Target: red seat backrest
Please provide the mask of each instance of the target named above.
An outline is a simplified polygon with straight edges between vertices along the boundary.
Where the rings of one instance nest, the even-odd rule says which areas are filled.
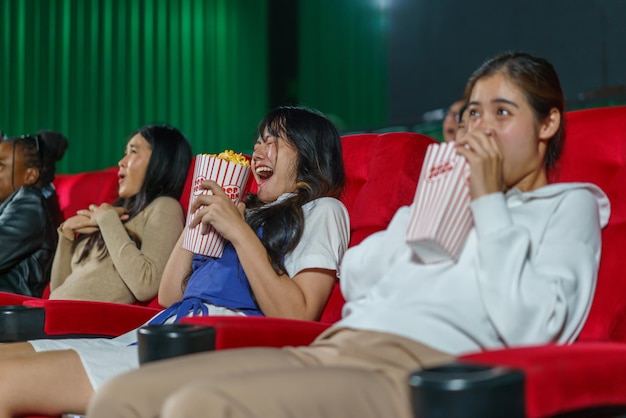
[[[561,181],[565,182],[580,181],[596,183],[608,196],[611,203],[611,215],[608,226],[602,232],[603,247],[597,286],[591,310],[578,341],[605,341],[609,340],[626,341],[626,258],[623,253],[626,248],[626,106],[613,107],[589,109],[570,112],[566,115],[566,138],[562,156],[556,169],[551,174],[551,181]]]
[[[79,173],[77,174],[57,174],[53,182],[57,192],[59,204],[63,218],[63,220],[75,215],[78,210],[87,208],[91,204],[111,203],[117,199],[118,181],[118,167],[112,167],[103,170]]]
[[[427,146],[437,141],[424,135],[408,132],[378,134],[374,133],[347,135],[342,137],[342,148],[346,179],[346,186],[340,198],[348,210],[350,217],[351,235],[350,246],[356,245],[371,234],[385,229],[399,207],[410,204],[413,199]],[[334,289],[321,317],[322,322],[333,323],[340,319],[344,301],[338,283]]]
[[[191,162],[188,172],[184,187],[179,200],[181,206],[186,213],[189,204],[192,187],[194,170],[195,166],[195,156]]]
[[[64,219],[75,215],[77,210],[86,208],[91,204],[112,203],[118,198],[118,167],[111,167],[102,170],[78,173],[76,174],[57,174],[53,182],[55,186],[62,214]],[[195,165],[195,158],[193,158],[189,168],[186,181],[181,195],[179,201],[183,209],[186,210],[189,202],[194,169]]]

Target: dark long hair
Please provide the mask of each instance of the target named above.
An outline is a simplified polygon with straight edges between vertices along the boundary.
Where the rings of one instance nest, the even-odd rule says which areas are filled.
[[[478,80],[499,73],[505,74],[508,80],[518,86],[524,94],[538,121],[544,120],[549,116],[551,109],[555,108],[559,111],[561,118],[560,126],[553,137],[549,140],[544,160],[544,166],[548,170],[554,166],[560,157],[564,140],[564,132],[565,122],[564,118],[565,106],[565,101],[559,78],[552,64],[545,59],[533,56],[527,53],[519,52],[507,52],[490,59],[481,65],[470,77],[465,89],[465,100],[469,100],[471,92]]]
[[[302,107],[279,107],[265,116],[258,126],[257,135],[261,138],[266,128],[274,136],[283,138],[297,150],[296,185],[295,195],[279,203],[266,205],[258,199],[256,195],[249,194],[246,198],[246,221],[254,230],[263,229],[261,240],[268,253],[273,268],[279,274],[285,273],[283,256],[295,248],[301,239],[304,227],[303,205],[320,197],[338,197],[343,189],[345,182],[345,176],[342,155],[340,135],[332,122],[319,112]]]
[[[152,151],[141,188],[137,194],[128,198],[120,198],[112,205],[124,208],[130,217],[127,221],[133,218],[155,199],[162,196],[168,196],[179,200],[184,187],[192,157],[191,147],[185,136],[176,128],[165,125],[149,125],[142,128],[130,135],[129,139],[139,133],[149,144]],[[88,240],[79,258],[79,262],[85,259],[95,246],[100,253],[100,259],[108,253],[100,230],[89,234],[80,234],[74,242],[74,250],[81,240]],[[140,245],[139,237],[129,234],[136,243]]]

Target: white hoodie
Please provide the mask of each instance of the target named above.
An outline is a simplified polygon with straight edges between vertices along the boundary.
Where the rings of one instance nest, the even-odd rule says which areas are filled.
[[[607,224],[610,213],[610,204],[605,194],[595,185],[580,183],[551,184],[525,194],[514,188],[505,194],[495,193],[474,200],[471,204],[474,226],[457,261],[425,265],[418,261],[404,239],[410,215],[410,207],[399,208],[386,231],[374,234],[346,253],[342,265],[341,289],[346,299],[342,320],[335,325],[391,333],[403,336],[455,355],[482,350],[524,345],[571,342],[578,335],[589,311],[595,288],[601,249],[601,228]]]

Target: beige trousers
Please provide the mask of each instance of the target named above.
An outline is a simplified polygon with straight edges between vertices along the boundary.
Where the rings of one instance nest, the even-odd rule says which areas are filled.
[[[331,328],[319,337],[311,346],[279,349],[265,348],[238,349],[196,354],[144,365],[140,369],[110,380],[97,392],[88,409],[89,418],[119,418],[142,417],[184,418],[191,417],[250,418],[254,417],[271,418],[303,417],[308,418],[393,418],[411,418],[412,414],[408,376],[413,370],[452,362],[454,357],[408,339],[384,333]]]

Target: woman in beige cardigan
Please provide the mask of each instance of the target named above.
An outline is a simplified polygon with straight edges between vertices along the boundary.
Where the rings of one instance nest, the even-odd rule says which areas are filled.
[[[135,132],[127,143],[124,156],[119,162],[119,199],[113,204],[91,205],[65,221],[59,229],[59,241],[52,268],[50,299],[73,299],[130,303],[150,301],[156,296],[165,264],[184,226],[184,213],[178,201],[183,189],[191,160],[191,149],[187,140],[181,132],[169,126],[146,126]]]

